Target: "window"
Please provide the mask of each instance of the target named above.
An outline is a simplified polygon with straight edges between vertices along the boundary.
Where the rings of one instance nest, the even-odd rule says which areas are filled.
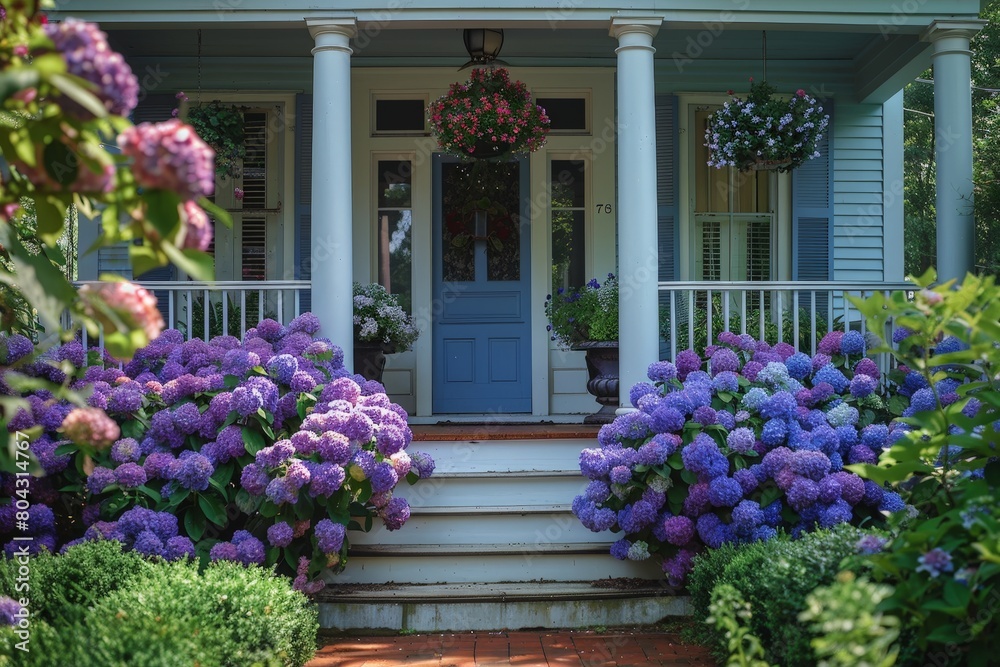
[[[777,185],[772,171],[737,172],[734,168],[718,169],[707,165],[708,151],[702,141],[709,116],[718,106],[699,106],[695,111],[694,188],[694,280],[766,281],[773,278],[773,244],[775,220],[772,189]]]
[[[589,131],[588,115],[588,98],[583,96],[577,97],[546,97],[537,97],[536,103],[544,108],[550,120],[550,130],[557,133],[580,133]]]
[[[273,129],[281,126],[282,104],[270,106],[240,106],[243,117],[245,153],[236,178],[217,175],[213,202],[232,213],[233,228],[216,224],[212,244],[207,251],[215,257],[217,279],[252,281],[275,280],[284,273],[281,265],[283,228],[281,197],[284,176],[283,153],[283,134]]]
[[[428,101],[426,96],[404,96],[389,94],[380,94],[373,97],[373,109],[372,130],[375,135],[420,135],[426,132],[425,112]]]
[[[402,308],[408,313],[412,313],[412,212],[411,189],[412,163],[408,160],[377,160],[377,218],[376,222],[378,283],[384,286],[390,293],[395,294]]]
[[[582,286],[586,283],[585,248],[586,192],[586,163],[581,160],[571,160],[553,159],[550,163],[552,233],[552,290]]]

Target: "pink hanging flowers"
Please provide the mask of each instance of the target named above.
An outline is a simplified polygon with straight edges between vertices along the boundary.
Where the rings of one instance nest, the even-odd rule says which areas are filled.
[[[431,103],[427,111],[433,134],[442,148],[449,153],[465,159],[491,157],[506,153],[530,153],[543,146],[551,123],[543,108],[534,103],[524,82],[510,80],[508,70],[501,68],[474,69],[468,82],[451,84],[447,94]]]

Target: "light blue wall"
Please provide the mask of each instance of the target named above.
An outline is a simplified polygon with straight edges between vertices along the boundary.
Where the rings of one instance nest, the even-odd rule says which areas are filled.
[[[883,281],[886,252],[902,252],[901,248],[885,249],[883,209],[884,173],[883,150],[883,108],[881,104],[838,104],[833,135],[834,147],[834,280]]]

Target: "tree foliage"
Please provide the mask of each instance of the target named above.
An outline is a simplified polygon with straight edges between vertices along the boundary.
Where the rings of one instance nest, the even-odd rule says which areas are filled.
[[[973,39],[972,76],[974,180],[974,213],[976,220],[975,264],[979,272],[996,272],[1000,267],[1000,221],[996,218],[1000,206],[1000,102],[997,97],[1000,86],[1000,30],[996,23],[1000,16],[1000,0],[991,0],[982,10],[981,17],[991,22]],[[904,90],[904,124],[905,270],[909,275],[920,275],[936,264],[935,149],[934,107],[933,72],[929,70]]]

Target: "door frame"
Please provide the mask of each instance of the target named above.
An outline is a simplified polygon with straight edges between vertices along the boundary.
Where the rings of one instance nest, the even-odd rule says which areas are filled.
[[[533,93],[541,92],[549,96],[590,91],[590,132],[549,134],[545,147],[529,155],[531,213],[531,312],[534,323],[532,334],[532,417],[592,413],[593,398],[586,390],[584,354],[558,348],[545,329],[544,306],[550,287],[551,228],[548,214],[549,190],[549,158],[588,160],[589,170],[586,265],[588,276],[600,276],[616,269],[616,215],[608,205],[602,213],[595,213],[594,203],[615,204],[616,134],[614,99],[615,66],[573,67],[511,67],[511,77],[524,81]],[[355,281],[375,282],[377,254],[375,247],[373,165],[375,159],[406,159],[412,161],[412,229],[414,317],[421,334],[410,351],[389,356],[385,377],[393,398],[413,416],[426,421],[433,417],[430,381],[433,361],[430,324],[436,306],[432,298],[431,157],[440,148],[428,130],[405,135],[381,135],[373,133],[371,106],[375,94],[434,99],[446,93],[450,84],[464,78],[451,67],[365,67],[352,69],[351,84],[353,187],[353,264]]]

